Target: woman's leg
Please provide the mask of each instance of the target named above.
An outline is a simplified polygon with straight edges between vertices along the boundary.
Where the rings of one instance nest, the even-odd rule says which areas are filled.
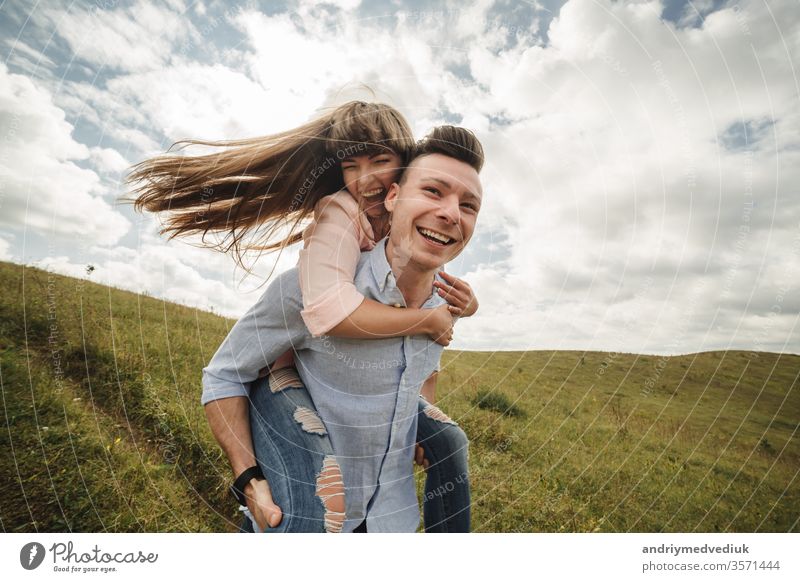
[[[470,532],[470,490],[468,474],[468,440],[464,431],[438,408],[419,397],[417,441],[424,449],[425,457],[430,463],[426,473],[425,493],[423,504],[425,531],[431,533]]]
[[[279,526],[266,530],[270,532],[340,532],[345,516],[344,486],[339,465],[333,453],[325,427],[318,415],[311,399],[294,368],[282,368],[253,383],[251,390],[250,422],[255,455],[269,484],[274,501],[282,510],[283,517]]]

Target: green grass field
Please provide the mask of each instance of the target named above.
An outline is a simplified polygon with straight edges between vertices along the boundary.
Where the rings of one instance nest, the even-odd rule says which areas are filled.
[[[667,357],[591,352],[445,352],[437,403],[469,434],[474,530],[485,532],[556,532],[695,531],[776,532],[800,531],[799,356],[733,351]],[[64,531],[233,531],[239,519],[226,490],[230,477],[227,463],[208,429],[200,402],[201,372],[234,321],[195,309],[19,265],[0,262],[0,378],[5,426],[0,437],[0,525],[5,532]]]

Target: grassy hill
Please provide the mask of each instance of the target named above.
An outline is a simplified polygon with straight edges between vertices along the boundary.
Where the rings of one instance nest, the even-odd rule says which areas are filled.
[[[665,357],[593,352],[445,352],[438,404],[461,424],[471,439],[470,464],[473,489],[473,522],[475,531],[799,531],[800,408],[798,356],[732,351]],[[0,263],[0,379],[5,427],[0,432],[0,525],[5,532],[58,531],[233,531],[238,518],[226,491],[230,477],[228,467],[208,428],[200,402],[200,372],[234,322],[212,314],[136,294],[9,263]]]

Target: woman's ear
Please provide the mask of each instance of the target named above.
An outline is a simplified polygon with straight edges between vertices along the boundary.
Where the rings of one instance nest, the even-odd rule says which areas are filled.
[[[393,212],[396,204],[399,193],[400,188],[399,184],[395,182],[391,184],[384,201],[385,208],[389,213]]]

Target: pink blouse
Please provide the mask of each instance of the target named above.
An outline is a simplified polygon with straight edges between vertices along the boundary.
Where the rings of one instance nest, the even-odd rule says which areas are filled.
[[[314,211],[314,221],[303,232],[304,247],[300,252],[299,265],[299,276],[304,308],[301,315],[311,334],[316,337],[323,335],[340,323],[358,308],[364,297],[356,288],[353,282],[361,251],[373,249],[376,243],[371,225],[364,214],[359,210],[357,202],[346,190],[322,198],[316,205]]]

